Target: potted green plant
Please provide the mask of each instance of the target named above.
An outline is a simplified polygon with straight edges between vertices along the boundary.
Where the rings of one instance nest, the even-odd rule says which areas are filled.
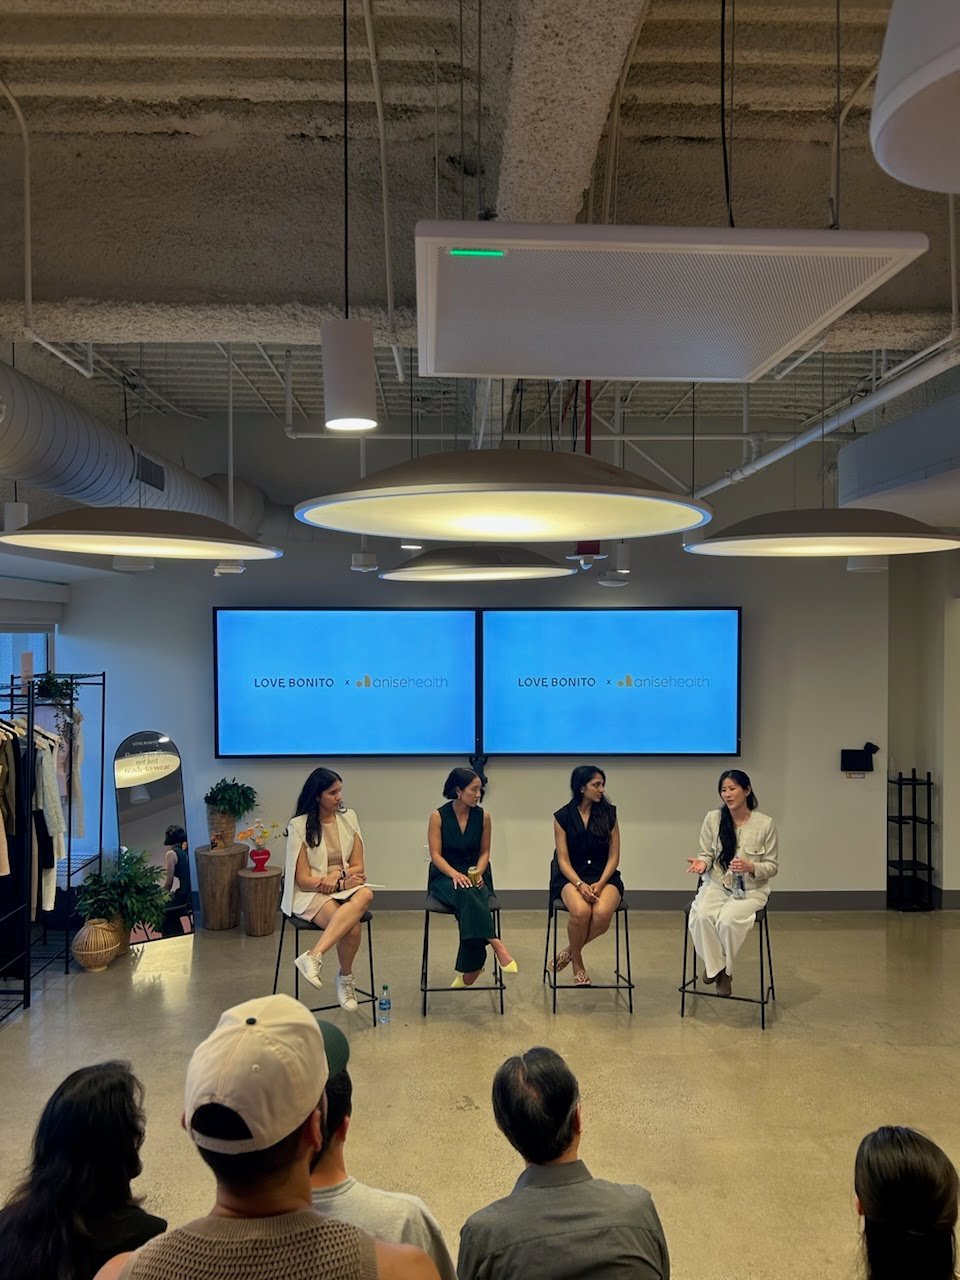
[[[88,876],[77,889],[76,909],[89,924],[103,919],[113,931],[117,940],[115,955],[129,950],[130,931],[139,926],[159,932],[162,928],[166,909],[172,896],[160,886],[164,874],[163,868],[150,863],[146,851],[120,850],[115,861],[106,871]]]
[[[238,820],[255,808],[259,798],[253,788],[234,779],[230,780],[223,778],[211,787],[203,798],[207,808],[207,818],[211,849],[232,846],[236,841],[236,828]]]
[[[65,740],[69,738],[73,728],[73,722],[71,716],[71,708],[75,701],[74,682],[68,677],[58,677],[50,671],[38,677],[36,683],[36,694],[38,699],[52,704],[55,709],[56,732]]]
[[[102,972],[121,950],[121,942],[117,931],[111,922],[119,913],[119,894],[111,878],[100,873],[95,873],[88,876],[77,889],[76,909],[85,922],[72,940],[71,949],[75,959],[85,969],[92,972]]]

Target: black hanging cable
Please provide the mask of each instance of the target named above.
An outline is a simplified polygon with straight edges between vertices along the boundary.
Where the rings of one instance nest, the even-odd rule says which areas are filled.
[[[721,0],[720,41],[720,119],[725,199],[729,226],[734,229],[735,222],[732,204],[730,162],[727,133],[726,90],[726,46],[727,0]]]
[[[694,497],[696,485],[696,389],[697,385],[694,381],[691,385],[691,447],[690,464],[691,472],[690,495]]]
[[[834,175],[835,198],[832,213],[833,217],[831,229],[840,229],[841,137],[841,0],[836,0],[835,5],[835,140]]]
[[[348,57],[349,45],[348,0],[343,0],[342,7],[343,94],[343,189],[344,211],[343,236],[344,270],[344,318],[349,319],[349,136]]]
[[[459,84],[459,99],[460,117],[459,121],[460,139],[460,190],[461,220],[465,220],[466,214],[465,181],[465,112],[464,89],[465,66],[464,51],[464,9],[463,0],[459,0],[459,59],[460,63]]]
[[[483,189],[482,142],[481,138],[482,120],[482,36],[483,0],[477,0],[477,51],[476,74],[476,161],[477,217],[481,219],[484,215]]]
[[[414,457],[414,387],[413,383],[414,371],[414,352],[412,346],[409,355],[409,420],[410,442],[410,457],[412,461]]]
[[[520,448],[520,438],[523,428],[523,408],[524,386],[524,380],[520,379],[518,382],[519,393],[518,398],[518,415],[517,432],[518,436],[517,445],[518,451]]]
[[[821,425],[820,448],[820,463],[821,511],[825,510],[825,477],[826,473],[825,462],[825,439],[826,397],[825,385],[826,381],[825,372],[825,353],[822,349],[820,362],[821,370]]]
[[[550,451],[554,452],[554,434],[553,419],[552,396],[552,384],[549,381],[545,382],[548,420],[548,426],[550,446]]]
[[[579,379],[575,381],[572,411],[572,451],[576,452],[579,430],[578,414],[579,394]]]

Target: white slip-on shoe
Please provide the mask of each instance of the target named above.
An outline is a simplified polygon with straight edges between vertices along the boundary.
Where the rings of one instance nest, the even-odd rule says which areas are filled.
[[[295,963],[302,976],[317,989],[321,989],[323,984],[321,975],[322,957],[318,957],[307,951],[296,957]]]
[[[358,1003],[356,998],[354,978],[352,974],[345,975],[341,973],[337,978],[337,996],[340,1006],[348,1012],[355,1012],[358,1008]]]

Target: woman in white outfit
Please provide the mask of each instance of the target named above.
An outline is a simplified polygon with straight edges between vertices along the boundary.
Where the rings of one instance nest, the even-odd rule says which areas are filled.
[[[689,929],[696,951],[704,966],[706,983],[716,982],[718,995],[731,996],[733,962],[756,918],[757,911],[766,904],[770,891],[769,882],[778,872],[778,837],[773,819],[759,811],[749,776],[739,769],[724,771],[718,784],[722,807],[707,813],[700,832],[700,856],[688,859],[688,871],[704,878],[689,913]],[[742,884],[743,896],[734,896]]]
[[[323,929],[315,946],[297,957],[296,965],[306,980],[318,988],[322,987],[321,968],[326,951],[337,945],[340,971],[337,980],[337,995],[340,1005],[349,1012],[358,1009],[352,966],[360,941],[360,920],[374,896],[366,884],[363,843],[355,811],[341,808],[343,788],[340,775],[323,767],[315,769],[305,782],[296,806],[296,815],[288,822],[283,910],[287,915],[297,915]]]

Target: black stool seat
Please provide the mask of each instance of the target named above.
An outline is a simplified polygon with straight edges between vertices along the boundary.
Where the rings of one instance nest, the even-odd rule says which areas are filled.
[[[356,996],[358,1005],[370,1004],[373,1026],[377,1025],[377,1009],[378,997],[374,973],[374,963],[372,933],[373,912],[367,909],[357,923],[367,926],[367,934],[370,989],[365,990],[355,985]],[[299,953],[299,932],[310,932],[323,933],[322,927],[296,916],[289,916],[282,912],[282,922],[278,947],[273,988],[273,993],[276,994],[279,982],[279,974],[287,924],[293,928],[296,948]],[[340,1008],[339,1001],[335,1003],[311,1007],[310,1011],[315,1013],[328,1011]],[[300,970],[294,965],[294,995],[299,1000]]]
[[[560,913],[570,913],[561,896],[549,901],[546,932],[542,980],[552,988],[552,1012],[556,1014],[558,989],[586,991],[593,990],[624,990],[627,994],[629,1013],[633,1014],[633,990],[629,927],[629,907],[626,892],[621,898],[614,914],[615,960],[615,982],[607,984],[591,982],[589,986],[578,986],[574,983],[559,983],[555,967],[558,953],[557,938],[557,918]],[[621,972],[620,946],[621,919],[623,923],[626,973]],[[553,952],[554,970],[548,967],[551,925],[553,929]]]
[[[692,901],[683,908],[684,925],[683,973],[681,985],[678,989],[681,995],[680,1016],[685,1017],[685,1003],[688,996],[698,996],[757,1004],[760,1008],[761,1030],[765,1030],[766,1006],[776,998],[767,906],[760,907],[756,913],[759,962],[759,997],[749,997],[741,995],[722,996],[715,990],[698,987],[698,957],[695,948],[690,946],[689,919]],[[688,978],[688,953],[691,949],[693,953],[692,976]],[[765,958],[769,973],[769,985],[765,975]]]
[[[426,1017],[428,993],[461,993],[479,991],[498,991],[500,1016],[504,1016],[504,1000],[505,982],[495,953],[491,950],[493,961],[492,982],[483,984],[478,981],[469,986],[455,989],[448,986],[429,986],[429,949],[430,915],[456,916],[453,907],[433,897],[428,889],[425,898],[423,944],[420,983],[422,1016]],[[489,909],[493,917],[496,935],[500,936],[500,904],[496,894],[490,892],[487,899]]]

